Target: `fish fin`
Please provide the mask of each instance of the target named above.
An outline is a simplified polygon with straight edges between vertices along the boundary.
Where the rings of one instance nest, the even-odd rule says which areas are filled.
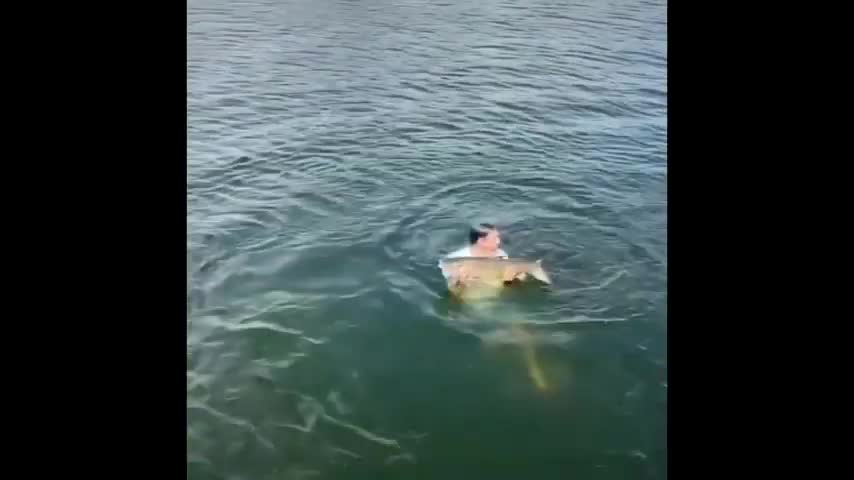
[[[532,269],[529,273],[535,278],[540,281],[547,284],[551,284],[552,283],[550,278],[543,268],[539,260],[537,262],[537,268]]]

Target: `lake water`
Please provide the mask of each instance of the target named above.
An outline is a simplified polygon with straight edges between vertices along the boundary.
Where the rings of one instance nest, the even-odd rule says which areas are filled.
[[[188,0],[188,203],[187,446],[189,479],[663,479],[667,477],[666,3],[662,0],[456,0]],[[550,287],[533,282],[510,288],[496,300],[466,305],[450,300],[436,263],[440,256],[465,244],[468,225],[484,220],[500,225],[509,254],[542,259],[554,282]]]

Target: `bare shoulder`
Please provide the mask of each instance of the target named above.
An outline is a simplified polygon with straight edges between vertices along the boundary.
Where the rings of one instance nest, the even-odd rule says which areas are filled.
[[[469,257],[471,254],[470,248],[467,246],[451,252],[443,257],[449,259],[452,258],[456,258]]]

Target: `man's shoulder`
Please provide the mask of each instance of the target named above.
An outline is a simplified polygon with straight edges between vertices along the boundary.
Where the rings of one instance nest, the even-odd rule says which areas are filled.
[[[467,257],[471,255],[470,248],[469,246],[465,246],[447,254],[444,258],[452,258]]]
[[[467,257],[472,256],[471,250],[471,246],[466,246],[460,248],[445,255],[444,258],[454,258]],[[509,258],[507,252],[502,249],[498,249],[495,255],[497,257],[505,258]]]

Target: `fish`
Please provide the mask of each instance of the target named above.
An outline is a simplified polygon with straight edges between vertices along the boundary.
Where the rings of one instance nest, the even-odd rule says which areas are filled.
[[[551,279],[542,266],[542,259],[535,260],[494,257],[458,257],[441,259],[438,264],[446,277],[449,290],[454,296],[467,300],[497,297],[505,283],[518,279],[523,279],[528,275],[546,284],[552,284]],[[538,359],[533,336],[521,324],[514,323],[510,330],[511,335],[521,346],[529,377],[538,391],[545,392],[552,390],[552,386],[548,380]]]
[[[535,260],[488,257],[459,257],[440,260],[440,267],[451,285],[478,284],[492,286],[499,286],[518,278],[523,278],[528,275],[546,284],[552,283],[550,278],[543,268],[541,259]]]

